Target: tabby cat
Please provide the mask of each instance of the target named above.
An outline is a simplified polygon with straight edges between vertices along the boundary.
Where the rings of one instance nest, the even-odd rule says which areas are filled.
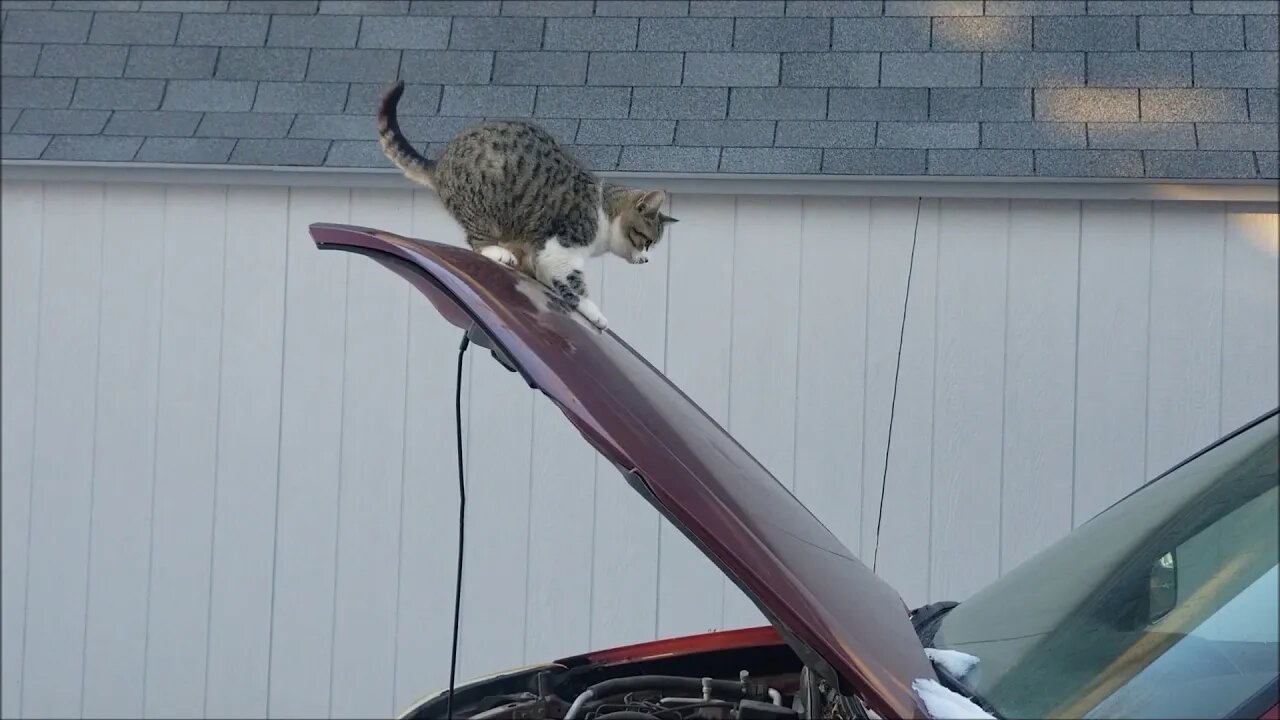
[[[491,259],[520,269],[547,286],[601,330],[607,327],[607,320],[587,295],[582,271],[587,258],[612,253],[635,264],[648,262],[648,251],[661,240],[665,227],[677,220],[660,211],[668,196],[661,190],[643,190],[601,182],[542,128],[528,121],[488,121],[464,129],[449,142],[433,162],[417,152],[403,135],[396,118],[396,108],[405,87],[401,80],[385,92],[377,112],[379,140],[384,153],[411,179],[435,190],[448,213],[463,227],[469,247]]]

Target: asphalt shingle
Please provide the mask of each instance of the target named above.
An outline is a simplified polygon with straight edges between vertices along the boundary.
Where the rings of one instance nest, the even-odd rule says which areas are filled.
[[[955,87],[980,85],[981,53],[887,53],[881,55],[881,85],[893,87]]]
[[[32,76],[35,72],[42,45],[36,44],[2,43],[0,47],[0,75],[7,77]]]
[[[165,81],[144,79],[86,79],[79,79],[75,85],[75,92],[71,103],[72,107],[87,109],[137,110],[155,110],[159,108],[161,99],[165,93]],[[190,81],[170,81],[174,82],[192,82]]]
[[[252,109],[256,112],[276,113],[289,112],[335,112],[343,109],[347,97],[348,85],[344,83],[259,82]]]
[[[141,137],[64,135],[54,137],[40,157],[46,160],[114,161],[132,161],[143,141]]]
[[[359,33],[358,46],[364,48],[411,49],[431,50],[448,48],[450,32],[450,22],[448,18],[424,16],[420,17],[388,17],[373,16],[363,18]]]
[[[1087,55],[1089,85],[1103,87],[1190,87],[1192,83],[1192,71],[1191,52],[1092,52]]]
[[[1193,125],[1189,123],[1088,123],[1088,144],[1090,148],[1107,149],[1196,149],[1196,135]]]
[[[41,53],[35,75],[59,77],[119,77],[123,75],[129,47],[123,46],[62,45],[45,45]]]
[[[164,111],[114,111],[103,132],[109,135],[131,135],[147,137],[184,137],[193,135],[203,115],[198,112]]]
[[[855,175],[922,175],[926,172],[927,151],[910,149],[825,149],[823,153],[822,170],[828,173]]]
[[[209,47],[161,47],[157,46],[145,47],[130,47],[124,74],[127,77],[162,79],[209,79],[213,77],[220,49]]]
[[[981,124],[981,147],[998,148],[1020,148],[1031,149],[1042,148],[1057,149],[1086,148],[1086,129],[1084,123],[1030,122],[988,122]]]
[[[331,142],[326,140],[286,139],[241,139],[237,141],[230,158],[231,164],[298,166],[316,166],[322,164]]]
[[[930,90],[930,119],[945,121],[1028,121],[1032,119],[1032,89],[982,88],[936,88]]]
[[[1032,42],[1032,19],[1027,17],[951,17],[933,19],[931,49],[937,51],[1009,51],[1030,50]]]
[[[108,111],[61,109],[26,109],[15,126],[13,132],[31,134],[77,135],[96,135],[102,132],[112,112]]]
[[[309,51],[304,49],[284,48],[223,48],[217,64],[216,78],[223,80],[245,80],[300,81],[305,77],[309,55]]]
[[[203,117],[195,134],[201,137],[232,138],[273,138],[286,137],[296,116],[286,113],[237,112],[206,112]]]
[[[778,121],[774,145],[781,147],[809,147],[824,148],[873,147],[875,143],[876,128],[874,122],[821,121]]]
[[[1034,46],[1035,50],[1056,51],[1120,51],[1137,49],[1137,36],[1135,19],[1131,17],[1115,16],[1052,16],[1034,18]]]
[[[1278,75],[1280,75],[1280,54],[1273,52],[1195,52],[1194,57],[1194,83],[1196,87],[1257,88],[1270,88],[1277,87]]]
[[[778,85],[780,57],[777,53],[724,53],[686,53],[684,59],[683,84],[689,86],[702,86],[719,87],[734,86],[741,87],[760,86],[769,87]]]
[[[831,21],[823,18],[737,18],[734,22],[734,49],[743,51],[774,52],[826,51],[831,47]]]
[[[701,119],[718,119],[726,117],[729,93],[728,88],[634,88],[630,116],[640,118]]]
[[[766,147],[773,144],[775,133],[775,123],[771,121],[745,120],[680,120],[677,124],[675,141],[677,145],[739,147]],[[783,141],[780,135],[778,144],[785,146],[792,144]],[[847,122],[840,125],[852,125]]]
[[[595,167],[674,172],[810,173],[1176,177],[1250,177],[1277,172],[1277,3],[1222,0],[634,0],[67,0],[34,2],[14,0],[0,8],[0,133],[6,158],[391,167],[377,146],[373,117],[383,92],[398,77],[410,83],[398,109],[403,129],[429,155],[462,128],[486,118],[533,117]]]
[[[1034,174],[1033,151],[1021,149],[945,149],[933,148],[928,151],[927,161],[929,175],[974,176],[1026,176]]]
[[[880,56],[876,53],[823,52],[819,53],[787,53],[782,56],[781,84],[785,86],[806,87],[873,87],[879,84],[879,66]]]
[[[832,50],[861,51],[921,51],[930,49],[930,21],[926,18],[838,18],[833,21]]]
[[[1243,22],[1237,17],[1215,16],[1148,16],[1139,18],[1139,35],[1141,50],[1241,50],[1244,46]]]
[[[554,52],[498,52],[495,57],[492,75],[493,83],[501,85],[580,85],[584,83],[587,75],[588,53]]]
[[[821,172],[822,150],[817,148],[755,148],[727,147],[722,150],[719,168],[721,172],[734,173],[764,173],[805,174]]]
[[[1141,120],[1149,122],[1242,122],[1248,119],[1246,92],[1240,89],[1141,89]]]
[[[272,20],[267,42],[270,46],[305,48],[355,48],[358,38],[361,18],[341,16],[281,16]],[[383,18],[371,18],[371,20],[378,20]]]
[[[724,51],[732,49],[734,36],[734,20],[730,18],[643,18],[639,22],[638,50],[686,51],[705,52]],[[617,28],[621,45],[625,45],[631,27],[619,24]]]
[[[1086,54],[1079,52],[1030,52],[1002,53],[983,53],[982,85],[993,87],[1066,87],[1083,85],[1085,81]]]
[[[253,82],[216,80],[171,80],[168,89],[164,96],[164,110],[209,111],[247,111],[251,109],[254,101],[256,86]]]
[[[620,118],[627,117],[630,105],[631,92],[630,88],[598,87],[540,87],[537,91],[535,115],[545,117],[608,118]]]
[[[183,14],[177,37],[177,44],[182,45],[215,46],[261,46],[266,42],[268,26],[272,18],[266,15]]]
[[[237,141],[228,139],[196,138],[162,138],[152,137],[145,140],[134,159],[139,162],[197,163],[203,164],[212,163],[218,164],[227,162]]]
[[[559,18],[546,20],[545,50],[597,51],[622,51],[636,49],[639,20],[632,18],[600,18]],[[538,43],[534,42],[529,49],[536,48]]]
[[[170,45],[174,43],[179,29],[180,16],[172,13],[141,13],[101,12],[95,14],[88,42],[100,44],[137,45]]]
[[[828,118],[834,120],[876,120],[895,121],[923,120],[928,117],[929,89],[868,88],[864,89],[831,89]]]
[[[1146,173],[1149,177],[1166,178],[1246,178],[1253,177],[1256,171],[1253,154],[1249,152],[1206,151],[1164,151],[1152,150],[1145,153]]]

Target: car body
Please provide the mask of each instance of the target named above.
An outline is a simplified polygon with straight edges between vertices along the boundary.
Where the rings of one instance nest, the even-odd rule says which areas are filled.
[[[586,440],[617,468],[627,482],[700,549],[762,612],[771,626],[671,639],[579,655],[466,682],[453,695],[456,718],[566,717],[633,718],[658,717],[940,717],[920,688],[939,686],[997,717],[1040,708],[1053,717],[1086,716],[1127,685],[1112,679],[1156,663],[1171,644],[1152,642],[1154,623],[1191,622],[1207,607],[1204,594],[1190,596],[1200,609],[1187,610],[1177,592],[1189,584],[1157,539],[1174,537],[1182,517],[1201,494],[1236,486],[1203,469],[1243,442],[1262,456],[1260,475],[1248,483],[1250,497],[1233,497],[1251,508],[1250,522],[1276,502],[1276,411],[1271,412],[1123,500],[964,603],[939,603],[910,611],[896,591],[873,573],[728,433],[612,331],[599,331],[534,280],[466,249],[352,225],[314,224],[310,230],[318,247],[363,254],[407,279],[451,323],[554,403]],[[1121,622],[1131,637],[1109,639],[1128,664],[1119,669],[1105,662],[1057,665],[1037,641],[1079,652],[1062,638],[1063,626],[1102,614],[1100,624]],[[1276,671],[1257,651],[1280,648],[1269,635],[1234,660],[1252,664],[1233,688],[1241,697],[1214,717],[1275,715]],[[1247,556],[1217,558],[1247,568],[1228,585],[1240,594],[1240,583],[1261,569],[1248,588],[1274,586],[1277,547],[1274,540],[1240,545]],[[1029,630],[1017,643],[990,638],[994,612],[1006,613]],[[416,702],[402,718],[443,716],[443,693]],[[1249,618],[1275,632],[1274,592],[1270,604],[1255,599]],[[977,670],[955,671],[932,646],[972,660]],[[1015,668],[1026,666],[1052,688],[1030,692]],[[1120,592],[1124,619],[1092,601]],[[1056,587],[1053,612],[1034,602],[1037,587]],[[1110,559],[1085,568],[1072,554],[1081,547]],[[1068,692],[1053,683],[1080,667],[1079,692]],[[1146,608],[1161,607],[1160,617],[1130,613],[1134,591]],[[1121,550],[1107,554],[1096,546],[1108,538]],[[1136,512],[1147,524],[1113,521]],[[1161,649],[1134,656],[1132,646]]]

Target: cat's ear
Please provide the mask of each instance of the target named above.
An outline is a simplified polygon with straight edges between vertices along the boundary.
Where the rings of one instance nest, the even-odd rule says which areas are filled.
[[[667,215],[663,213],[659,212],[658,214],[658,218],[664,225],[679,222],[676,218]]]
[[[643,193],[636,203],[636,211],[643,215],[652,215],[657,214],[660,208],[665,202],[667,198],[666,192],[662,190],[654,190]]]

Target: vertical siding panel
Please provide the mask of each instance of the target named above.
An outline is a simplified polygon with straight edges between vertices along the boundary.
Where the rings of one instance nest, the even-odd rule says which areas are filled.
[[[1276,212],[1261,212],[1256,207],[1228,205],[1225,268],[1222,379],[1222,414],[1218,432],[1225,434],[1280,404],[1277,369],[1280,364],[1280,312],[1276,303],[1280,295],[1276,273],[1278,248],[1280,244],[1280,223]]]
[[[149,534],[154,473],[158,371],[163,272],[165,192],[161,185],[107,185],[105,190],[101,324],[98,377],[93,509],[85,659],[84,714],[93,717],[141,717],[146,647]]]
[[[1012,568],[1071,530],[1071,517],[1075,359],[1080,216],[1079,203],[1048,201],[1013,201],[1009,249],[1008,342],[1004,392],[1003,487],[1001,522],[1001,573]]]
[[[469,409],[465,438],[468,535],[462,597],[463,614],[458,657],[458,677],[469,677],[519,665],[523,654],[528,561],[527,554],[531,469],[533,393],[517,373],[510,373],[482,348],[472,346]],[[441,410],[447,412],[448,400],[442,398]]]
[[[44,187],[41,183],[4,182],[0,198],[0,368],[0,508],[0,700],[0,716],[20,717],[23,681],[23,660],[33,459],[33,449],[38,351]]]
[[[167,188],[164,236],[164,270],[158,388],[156,456],[151,539],[150,601],[147,634],[147,663],[144,712],[149,716],[200,717],[204,711],[213,519],[216,484],[226,196],[225,186],[174,186]]]
[[[869,263],[870,200],[863,199],[813,198],[804,201],[803,235],[800,241],[801,262],[795,427],[795,494],[847,546],[857,553],[861,537],[861,477],[867,328],[866,303]]]
[[[1154,477],[1218,437],[1220,418],[1223,307],[1224,207],[1217,203],[1160,203],[1154,204],[1151,285],[1151,325],[1149,365],[1148,432],[1146,478]]]
[[[1075,470],[1072,523],[1076,527],[1143,482],[1146,450],[1147,369],[1151,247],[1151,209],[1149,203],[1122,202],[1088,202],[1082,203],[1075,437]]]
[[[797,250],[803,230],[802,200],[797,197],[744,196],[738,199],[734,261],[730,417],[730,432],[786,487],[794,487],[794,430],[801,257]],[[735,587],[726,585],[725,624],[731,627],[760,623],[760,612]]]
[[[396,713],[424,695],[442,688],[447,683],[454,591],[457,527],[457,488],[454,409],[456,357],[462,331],[445,321],[422,294],[412,289],[410,293],[405,429],[403,497],[400,510],[399,575],[395,677]],[[462,245],[462,233],[445,212],[433,192],[416,192],[413,199],[412,236]],[[483,522],[472,523],[472,543],[488,535]],[[469,381],[468,362],[463,376],[464,427]],[[468,360],[480,353],[468,351]]]
[[[680,221],[671,227],[668,290],[666,373],[670,379],[722,426],[728,426],[730,342],[735,224],[733,196],[677,196],[670,213]],[[661,531],[662,558],[659,570],[658,635],[671,636],[724,627],[723,602],[726,582],[721,572],[675,527],[663,519]]]
[[[331,716],[360,718],[394,712],[395,621],[403,460],[409,284],[371,259],[358,256],[351,261],[347,309],[347,335],[344,383],[334,634]],[[409,191],[353,190],[351,204],[351,223],[407,233],[412,223],[412,196]]]
[[[228,193],[220,400],[217,459],[218,475],[214,514],[212,584],[205,716],[264,718],[267,707],[276,506],[288,214],[288,190],[283,188],[229,188]]]
[[[597,455],[595,511],[598,520],[595,526],[592,592],[591,641],[596,648],[653,639],[657,626],[657,609],[660,517],[657,511],[632,489],[611,463]],[[601,259],[604,288],[599,294],[601,310],[609,320],[610,329],[661,372],[666,352],[667,274],[671,237],[666,238],[650,252],[650,263],[634,266],[608,254]]]
[[[533,393],[533,436],[529,510],[528,564],[523,662],[531,663],[591,650],[593,560],[595,531],[595,500],[598,454],[565,419],[564,414],[541,393]],[[603,295],[603,262],[588,262],[584,277],[590,292],[599,298]],[[607,481],[617,472],[608,467],[605,471]]]
[[[933,596],[961,600],[998,576],[1005,336],[1009,217],[1007,201],[943,201],[941,205],[937,285],[938,317],[934,464],[932,501],[931,582]]]
[[[342,190],[293,188],[289,193],[284,348],[274,582],[268,714],[273,717],[328,717],[333,645],[333,608],[338,507],[348,253],[318,251],[307,231],[312,222],[347,222],[349,215],[349,192]]]
[[[103,186],[70,183],[45,186],[43,226],[45,243],[41,281],[39,343],[41,351],[37,373],[33,463],[22,715],[29,717],[79,716],[81,709],[86,593],[92,497],[95,386],[99,330],[99,301],[102,261]]]
[[[862,561],[872,563],[875,558],[877,521],[883,481],[884,509],[876,569],[913,608],[929,600],[930,507],[931,492],[934,391],[939,205],[937,200],[875,199],[871,205],[871,216],[867,299],[867,361],[865,382],[864,467],[862,475]],[[902,340],[902,354],[887,477],[884,465],[900,332]],[[913,235],[918,235],[910,292],[905,303],[905,328],[903,324],[904,299]],[[920,214],[917,232],[916,209]]]

